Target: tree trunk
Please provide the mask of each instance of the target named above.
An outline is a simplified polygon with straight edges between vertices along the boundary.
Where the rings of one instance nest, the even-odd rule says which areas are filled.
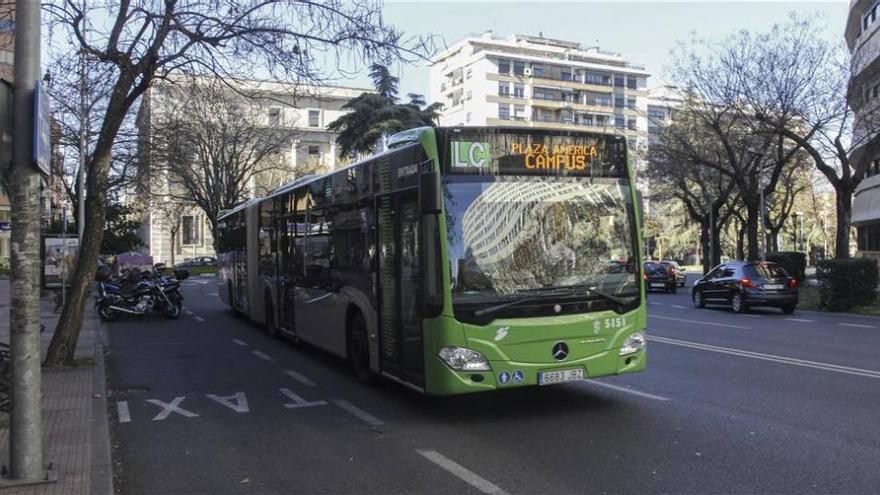
[[[843,186],[836,189],[836,214],[837,215],[835,257],[838,259],[848,259],[850,256],[850,247],[852,204],[853,188]]]
[[[746,224],[748,251],[748,260],[756,260],[760,258],[759,237],[759,214],[758,209],[747,205],[747,220]]]
[[[737,233],[737,237],[736,254],[737,259],[741,260],[745,259],[745,243],[746,231],[747,229],[745,224],[741,222],[737,222],[738,224],[736,229]]]
[[[708,224],[708,220],[703,221],[701,224],[700,244],[702,252],[702,260],[703,274],[708,273],[712,266],[712,260],[710,258],[711,247],[710,249]]]

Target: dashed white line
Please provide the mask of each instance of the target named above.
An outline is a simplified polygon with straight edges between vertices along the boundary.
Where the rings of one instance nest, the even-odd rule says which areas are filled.
[[[284,373],[305,386],[314,387],[315,383],[307,377],[301,374],[294,370],[285,370]]]
[[[813,320],[807,319],[791,318],[785,318],[785,320],[789,321],[805,323],[811,323],[815,321]]]
[[[246,346],[249,345],[245,342],[241,340],[237,339],[233,339],[233,342],[240,346]]]
[[[275,361],[275,359],[268,355],[260,351],[255,350],[251,353],[258,357],[266,361],[273,362]]]
[[[345,400],[337,399],[338,400],[333,400],[333,402],[353,415],[364,421],[372,426],[381,426],[385,424],[384,422],[371,414]]]
[[[669,401],[670,399],[665,397],[635,390],[625,387],[594,380],[586,380],[580,383],[591,384],[631,394],[650,399],[662,401]]]
[[[199,316],[195,316],[194,318],[199,322],[204,322],[205,320],[205,319]]]
[[[663,305],[662,303],[650,301],[647,303],[650,305],[654,305],[658,306]]]
[[[483,478],[452,460],[433,450],[416,450],[420,455],[484,493],[494,495],[507,495],[507,492],[498,486]]]
[[[870,328],[872,329],[877,327],[872,325],[868,325],[849,323],[839,323],[836,325],[840,326],[856,328]]]
[[[745,326],[728,324],[712,322],[700,320],[696,320],[676,318],[660,316],[658,315],[648,314],[648,318],[655,318],[665,320],[687,323],[691,323],[705,325],[739,329],[745,330],[749,330],[751,328]]]
[[[650,341],[714,352],[762,360],[779,363],[828,371],[880,379],[880,371],[849,367],[827,363],[817,362],[782,356],[761,353],[699,343],[695,342],[659,337],[652,335],[648,337]]]
[[[195,314],[192,311],[187,309],[188,310],[184,310],[185,313],[190,316],[192,316]]]
[[[685,309],[685,306],[681,305],[672,305],[673,308],[681,309]]]
[[[116,401],[117,408],[117,412],[118,418],[119,423],[126,423],[131,422],[131,418],[129,408],[127,401]]]

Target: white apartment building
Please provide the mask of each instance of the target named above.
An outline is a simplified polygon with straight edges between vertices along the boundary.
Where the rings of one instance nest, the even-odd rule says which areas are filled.
[[[845,34],[845,38],[852,57],[851,66],[852,74],[847,99],[850,106],[855,112],[854,138],[860,142],[867,133],[875,133],[878,108],[880,104],[880,2],[876,0],[851,0]],[[852,224],[857,230],[857,251],[860,256],[880,257],[880,157],[867,157],[871,162],[865,178],[860,184],[854,194],[852,209]],[[866,115],[873,115],[870,119],[874,122],[869,127],[864,124]],[[869,139],[880,139],[876,134]]]
[[[480,36],[462,39],[432,59],[430,66],[430,101],[444,103],[440,125],[474,125],[511,126],[550,129],[584,130],[625,135],[629,138],[630,149],[645,149],[647,128],[647,79],[650,75],[643,66],[634,64],[615,54],[574,42],[522,35],[499,38],[488,32]]]
[[[347,162],[338,153],[335,141],[337,134],[328,130],[327,125],[346,113],[341,107],[350,100],[371,89],[327,85],[309,86],[263,81],[235,81],[243,93],[251,95],[254,108],[265,117],[265,126],[283,126],[290,130],[290,143],[285,157],[289,166],[290,176],[272,177],[274,187],[293,179],[300,167],[318,165],[330,171]],[[169,211],[176,210],[167,204],[159,205],[151,204],[141,227],[141,238],[145,245],[143,251],[153,257],[153,262],[174,263],[201,256],[214,256],[213,241],[209,222],[203,212],[197,208],[179,209],[173,213],[178,218],[168,218]],[[150,128],[163,117],[163,112],[174,100],[179,81],[159,81],[145,93],[137,119],[140,136],[141,169],[147,171],[156,168],[150,166]],[[255,184],[251,184],[251,195],[259,195]]]

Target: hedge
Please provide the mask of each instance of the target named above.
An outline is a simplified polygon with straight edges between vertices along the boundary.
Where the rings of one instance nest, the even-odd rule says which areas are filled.
[[[830,311],[845,311],[857,306],[864,306],[873,304],[876,300],[877,296],[876,288],[878,283],[878,265],[876,259],[862,258],[854,259],[836,259],[819,261],[817,265],[817,279],[822,283],[821,296],[822,307]]]
[[[800,282],[804,281],[806,277],[806,254],[799,252],[775,252],[769,253],[765,256],[766,261],[774,262],[782,267],[790,276],[795,278]]]

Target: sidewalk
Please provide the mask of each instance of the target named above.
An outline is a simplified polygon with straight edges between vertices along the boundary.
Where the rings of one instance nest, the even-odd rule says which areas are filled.
[[[112,472],[106,400],[106,385],[104,373],[104,328],[94,311],[89,306],[77,346],[76,356],[83,364],[71,369],[42,369],[44,463],[52,466],[55,483],[0,489],[0,495],[75,494],[112,494]],[[0,283],[0,341],[9,342],[9,280],[4,278]],[[42,320],[46,328],[41,337],[43,354],[48,346],[59,316],[53,313],[54,303],[45,296],[41,303]],[[8,468],[8,415],[0,412],[0,463]]]

